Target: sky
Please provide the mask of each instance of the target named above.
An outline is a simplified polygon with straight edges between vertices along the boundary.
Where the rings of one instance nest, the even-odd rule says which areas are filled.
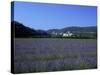
[[[49,29],[58,29],[66,27],[75,26],[85,27],[88,26],[96,26],[97,24],[97,7],[95,6],[86,6],[74,5],[62,4],[58,4],[42,3],[26,2],[21,2],[17,1],[17,3],[15,0],[14,5],[13,7],[13,4],[11,8],[14,8],[14,10],[12,9],[11,11],[13,12],[10,14],[15,14],[11,16],[14,18],[11,18],[15,21],[17,21],[25,25],[26,26],[36,29],[48,30]]]

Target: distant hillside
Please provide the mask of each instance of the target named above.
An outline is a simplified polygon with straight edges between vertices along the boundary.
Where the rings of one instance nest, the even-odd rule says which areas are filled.
[[[60,29],[52,29],[48,30],[49,33],[54,32],[65,32],[70,31],[74,33],[75,32],[97,32],[97,27],[95,26],[91,26],[87,27],[68,27]]]
[[[55,33],[55,35],[61,36],[66,33],[67,34],[69,32],[73,34],[71,37],[87,37],[96,38],[97,36],[97,27],[95,26],[81,27],[77,27],[73,26],[75,27],[67,27],[60,29],[51,29],[47,31],[48,33],[53,34]],[[63,33],[62,35],[60,34]]]
[[[22,38],[29,37],[47,37],[51,36],[44,31],[40,31],[27,27],[20,23],[15,21],[13,21],[12,20],[11,25],[13,29],[14,33],[15,36],[13,37],[24,37]]]
[[[33,38],[31,37],[36,38],[47,38],[45,37],[51,38],[55,37],[59,38],[57,37],[61,38],[65,37],[64,38],[66,37],[67,38],[97,38],[97,27],[96,26],[82,27],[67,27],[60,29],[51,29],[46,31],[42,30],[37,30],[24,26],[23,24],[16,21],[12,21],[11,24],[14,34],[14,37],[19,38]]]

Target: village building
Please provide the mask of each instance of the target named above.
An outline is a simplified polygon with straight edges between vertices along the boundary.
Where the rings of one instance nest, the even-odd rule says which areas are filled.
[[[71,37],[73,34],[69,31],[65,33],[64,32],[62,36],[65,37]]]

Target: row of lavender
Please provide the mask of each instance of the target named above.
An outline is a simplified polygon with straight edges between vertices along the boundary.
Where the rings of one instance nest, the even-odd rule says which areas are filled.
[[[96,68],[97,66],[97,43],[96,39],[62,39],[64,40],[60,39],[15,39],[15,51],[14,60],[15,64],[14,62],[15,71],[16,73],[33,72],[39,72],[52,71],[69,70],[85,69],[89,69]]]

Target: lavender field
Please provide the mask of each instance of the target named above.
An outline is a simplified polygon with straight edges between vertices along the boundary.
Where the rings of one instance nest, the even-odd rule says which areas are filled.
[[[36,39],[32,38],[34,39],[15,39],[15,43],[14,60],[14,66],[15,70],[14,68],[15,73],[22,73],[35,72],[39,72],[56,71],[70,70],[87,69],[92,69],[97,68],[97,40],[95,39]]]

